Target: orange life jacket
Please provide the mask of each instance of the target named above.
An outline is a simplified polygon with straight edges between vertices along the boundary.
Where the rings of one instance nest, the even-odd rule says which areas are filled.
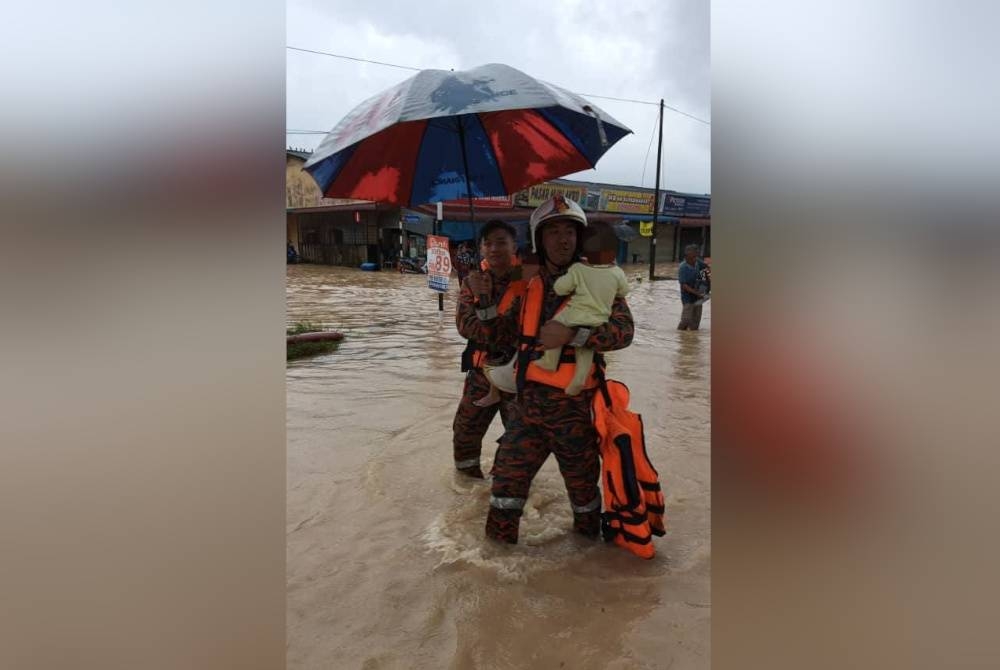
[[[485,363],[489,350],[489,346],[473,342],[469,340],[462,356],[462,373],[474,368],[481,369]],[[498,315],[503,315],[509,312],[514,300],[525,295],[527,282],[519,279],[513,279],[507,286],[497,306]]]
[[[592,407],[594,423],[600,442],[603,494],[602,532],[605,541],[614,543],[643,558],[649,559],[656,555],[651,536],[664,536],[665,505],[657,471],[648,459],[641,416],[629,410],[629,390],[622,382],[607,380],[601,385],[601,393],[595,394]]]
[[[571,383],[575,373],[575,348],[567,345],[563,347],[558,368],[554,371],[544,370],[536,365],[531,354],[544,351],[537,340],[544,308],[545,287],[541,277],[537,276],[528,281],[526,297],[522,305],[520,324],[521,323],[518,357],[516,365],[518,391],[522,391],[525,381],[534,381],[563,389]],[[585,390],[597,387],[597,368],[603,363],[601,355],[596,354],[584,386]],[[560,311],[569,299],[568,295],[556,312]]]

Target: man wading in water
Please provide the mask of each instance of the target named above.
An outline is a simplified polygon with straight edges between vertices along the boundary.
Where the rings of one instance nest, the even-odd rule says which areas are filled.
[[[508,408],[513,395],[503,394],[499,403],[478,407],[475,402],[490,393],[490,384],[481,370],[488,354],[512,356],[516,346],[509,346],[506,353],[499,351],[494,342],[494,326],[501,314],[512,307],[517,297],[522,295],[525,283],[520,280],[521,267],[514,267],[516,233],[511,225],[495,219],[485,225],[480,234],[480,251],[488,266],[488,271],[472,271],[462,284],[456,311],[456,322],[459,333],[469,341],[462,358],[462,370],[467,373],[462,395],[453,424],[453,447],[455,466],[460,473],[476,478],[483,478],[480,462],[482,439],[499,410],[504,427],[508,425]],[[484,305],[479,304],[479,296],[489,296]]]
[[[579,259],[586,217],[579,204],[557,195],[538,206],[529,220],[534,251],[540,255],[540,270],[517,307],[497,319],[493,340],[497,346],[513,349],[520,345],[518,368],[519,399],[509,406],[505,433],[496,454],[486,536],[502,542],[517,543],[520,519],[532,480],[551,452],[556,456],[574,514],[574,530],[595,539],[600,531],[599,451],[597,434],[591,422],[591,405],[597,384],[597,366],[603,367],[601,352],[625,348],[631,343],[635,325],[625,298],[615,298],[608,322],[593,328],[571,328],[551,319],[566,298],[555,293],[554,281]],[[582,392],[572,397],[563,392],[575,369],[574,347],[589,347],[597,352]],[[545,349],[562,348],[560,369],[548,372],[533,364]],[[533,323],[538,325],[537,332],[531,332]]]
[[[677,328],[681,330],[699,330],[704,303],[708,290],[708,265],[699,259],[699,246],[691,244],[685,248],[684,260],[679,266],[678,277],[681,294],[682,308],[682,316]]]

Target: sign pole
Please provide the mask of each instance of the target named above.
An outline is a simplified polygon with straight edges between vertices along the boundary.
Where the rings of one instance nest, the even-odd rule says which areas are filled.
[[[655,191],[653,207],[652,235],[650,239],[649,262],[649,280],[654,281],[657,234],[658,212],[659,206],[661,162],[662,150],[664,99],[660,99],[659,124],[659,133],[655,185]]]
[[[439,229],[443,218],[443,203],[439,201],[437,204],[437,216],[434,222],[433,228],[435,236],[439,233]],[[438,307],[439,311],[443,312],[443,293],[438,292]]]

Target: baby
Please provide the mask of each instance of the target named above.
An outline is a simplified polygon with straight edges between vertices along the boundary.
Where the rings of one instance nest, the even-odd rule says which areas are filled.
[[[628,281],[623,271],[615,263],[618,240],[609,224],[597,222],[589,225],[584,232],[583,254],[586,260],[572,264],[566,273],[554,282],[554,291],[559,295],[572,295],[562,309],[552,318],[569,327],[595,327],[608,321],[615,297],[625,297],[629,290]],[[565,390],[567,395],[578,395],[582,390],[593,361],[594,349],[575,347],[575,376]],[[562,347],[547,350],[535,364],[546,370],[557,370],[562,351]]]

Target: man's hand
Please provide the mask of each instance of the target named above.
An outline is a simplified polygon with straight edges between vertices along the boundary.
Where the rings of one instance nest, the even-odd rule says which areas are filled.
[[[539,332],[539,340],[544,349],[551,349],[560,348],[570,342],[575,335],[575,329],[564,325],[558,321],[550,320],[542,326]]]
[[[472,271],[468,276],[467,280],[470,288],[475,296],[485,295],[492,296],[492,278],[489,273],[477,271]]]

